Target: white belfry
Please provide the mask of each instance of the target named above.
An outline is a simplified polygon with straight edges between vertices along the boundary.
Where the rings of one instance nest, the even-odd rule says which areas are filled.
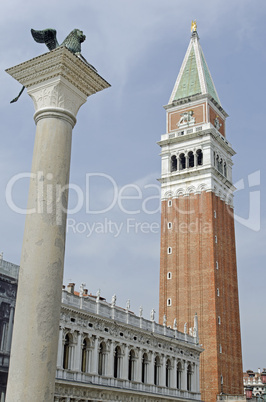
[[[6,71],[25,86],[34,102],[35,110],[36,134],[33,157],[26,221],[23,242],[11,353],[11,357],[6,402],[30,402],[53,401],[61,303],[61,294],[64,264],[65,242],[72,130],[76,122],[76,115],[81,105],[86,102],[87,97],[110,86],[94,69],[64,47],[60,47],[50,52],[11,68]]]

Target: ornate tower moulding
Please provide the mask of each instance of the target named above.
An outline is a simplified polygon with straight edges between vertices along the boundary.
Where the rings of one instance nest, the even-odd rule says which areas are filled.
[[[31,402],[42,401],[53,402],[54,392],[61,298],[64,263],[67,207],[72,134],[72,129],[76,122],[76,116],[79,109],[86,101],[87,97],[110,86],[94,69],[64,47],[59,48],[6,70],[9,74],[25,86],[34,103],[36,128],[28,202],[21,258],[18,288],[7,393],[7,402]]]

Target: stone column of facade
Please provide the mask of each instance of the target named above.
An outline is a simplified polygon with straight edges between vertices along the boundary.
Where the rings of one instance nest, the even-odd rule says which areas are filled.
[[[86,102],[88,96],[110,86],[107,82],[98,75],[96,71],[63,46],[50,52],[11,68],[6,71],[25,86],[34,102],[35,109],[36,135],[33,156],[29,195],[22,250],[14,325],[6,402],[18,402],[53,401],[57,352],[65,246],[66,211],[68,202],[68,192],[72,131],[76,121],[76,115],[81,105]]]
[[[153,352],[149,352],[149,359],[150,361],[148,369],[147,383],[153,385],[154,383],[154,363],[155,357]]]
[[[149,369],[148,371],[149,367],[149,361],[145,361],[144,364],[144,383],[147,383],[148,381],[148,375]]]
[[[177,380],[176,382],[177,368],[177,363],[176,359],[173,359],[172,362],[171,377],[170,382],[171,388],[176,388]]]
[[[112,377],[114,376],[114,344],[112,340],[110,340],[109,354],[106,362],[105,373],[107,376]]]
[[[76,345],[73,340],[73,337],[69,345],[68,352],[69,353],[68,358],[68,367],[70,370],[74,370],[74,366],[75,352]]]
[[[77,344],[75,346],[75,351],[74,366],[74,370],[80,372],[81,370],[81,357],[82,353],[81,338],[81,334],[82,333],[78,332],[77,337]]]
[[[185,390],[186,392],[187,388],[187,361],[184,360],[182,365],[181,380],[181,390]]]
[[[99,349],[99,341],[98,337],[95,337],[94,344],[94,348],[92,352],[92,360],[91,369],[93,374],[98,374],[98,367]]]
[[[102,375],[104,376],[108,375],[107,372],[107,368],[109,360],[108,359],[110,358],[110,354],[109,356],[106,351],[102,354]]]
[[[138,369],[137,364],[138,360],[137,357],[134,357],[132,360],[132,370],[131,368],[132,376],[132,380],[135,381],[136,381],[137,375],[137,367]]]
[[[142,355],[143,353],[141,349],[140,348],[137,352],[137,356],[135,368],[136,368],[135,372],[136,376],[135,377],[135,381],[140,382],[141,382],[142,376]]]
[[[60,326],[59,331],[58,346],[57,363],[57,367],[61,369],[62,369],[63,357],[62,353],[63,351],[63,328],[61,327]]]
[[[192,392],[196,392],[197,391],[196,387],[197,381],[196,376],[197,378],[196,365],[194,364],[192,364],[192,371],[191,386],[191,390]]]
[[[162,359],[161,372],[160,379],[160,383],[159,383],[160,385],[165,387],[166,385],[166,356],[164,355],[163,354]]]
[[[91,346],[89,346],[86,350],[86,373],[90,373],[91,372],[92,360],[92,352],[93,350]]]
[[[196,380],[195,382],[196,392],[200,392],[200,385],[199,370],[199,364],[196,364],[195,367],[195,372]]]
[[[0,339],[0,350],[2,350],[6,351],[6,331],[7,323],[5,322],[3,322],[2,327],[2,335]]]
[[[123,345],[124,349],[124,354],[122,358],[121,367],[121,373],[120,378],[126,380],[128,379],[128,375],[129,361],[129,349],[127,344]]]
[[[6,349],[9,353],[11,348],[12,332],[13,328],[14,310],[14,306],[12,303],[10,306],[10,313],[8,327],[7,338],[6,345]]]

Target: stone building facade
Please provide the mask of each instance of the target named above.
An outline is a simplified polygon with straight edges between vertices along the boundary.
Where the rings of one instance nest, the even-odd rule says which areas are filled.
[[[256,373],[252,370],[248,370],[243,374],[243,378],[245,394],[249,397],[251,397],[252,396],[262,400],[266,400],[266,370],[264,367],[262,371],[261,371],[260,367]]]
[[[198,343],[197,332],[192,336],[156,323],[152,311],[150,320],[142,318],[142,308],[138,316],[129,310],[129,305],[125,310],[117,306],[114,297],[111,304],[101,297],[88,295],[81,290],[80,294],[75,294],[73,285],[62,291],[62,301],[57,366],[55,401],[66,402],[113,401],[161,401],[176,400],[181,401],[200,400],[199,385],[199,357],[202,350]]]
[[[109,304],[98,292],[97,296],[89,295],[82,285],[79,292],[75,292],[73,284],[62,290],[62,298],[55,389],[55,402],[128,401],[200,401],[199,382],[199,360],[202,350],[198,342],[197,332],[192,336],[180,332],[176,329],[171,329],[164,325],[160,325],[154,321],[154,313],[152,310],[150,320],[143,318],[141,307],[138,316],[131,311],[128,302],[126,310],[117,306],[115,295]],[[4,402],[5,398],[13,323],[19,266],[0,259],[0,319],[1,395],[0,402]]]
[[[6,391],[7,378],[8,372],[10,354],[12,335],[14,315],[15,303],[17,288],[19,266],[3,260],[3,253],[0,256],[0,402],[3,402]]]

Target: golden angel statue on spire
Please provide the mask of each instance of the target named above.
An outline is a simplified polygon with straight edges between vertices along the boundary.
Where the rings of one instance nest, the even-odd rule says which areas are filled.
[[[196,20],[193,21],[192,19],[191,26],[191,32],[197,31],[197,25]]]

